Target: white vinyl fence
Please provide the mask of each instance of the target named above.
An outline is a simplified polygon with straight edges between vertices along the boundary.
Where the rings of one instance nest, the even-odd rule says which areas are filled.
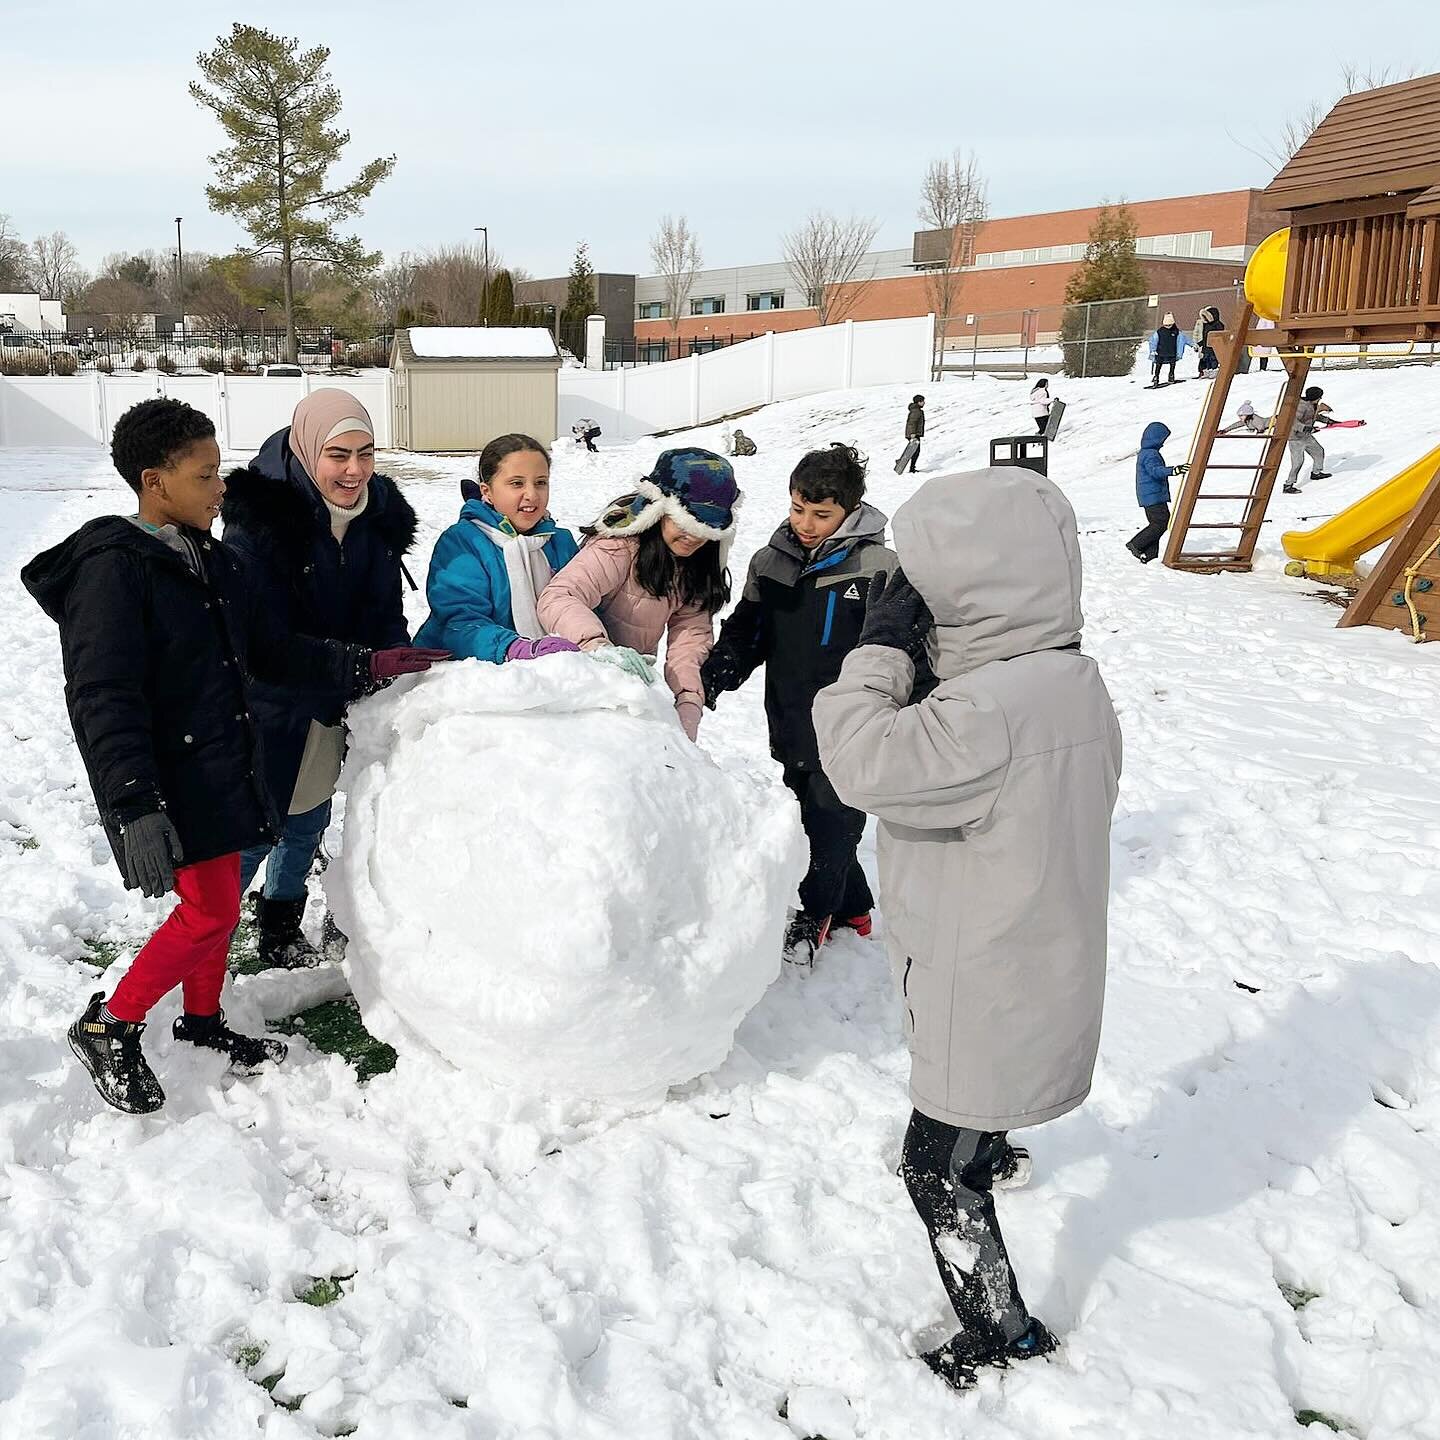
[[[256,450],[269,435],[289,424],[295,405],[312,389],[331,387],[347,390],[361,400],[372,417],[379,446],[391,445],[390,371],[378,369],[344,377],[320,374],[297,377],[212,375],[171,377],[157,371],[127,375],[88,373],[67,377],[0,377],[0,447],[107,447],[116,420],[130,405],[161,395],[175,397],[207,413],[215,422],[222,451]]]
[[[852,387],[928,380],[933,349],[934,316],[844,323],[766,336],[686,359],[610,371],[562,367],[558,377],[558,427],[563,437],[582,416],[595,419],[608,437],[626,439],[703,424],[775,401]],[[185,401],[213,417],[223,451],[256,450],[269,435],[289,424],[295,404],[312,389],[331,386],[351,391],[368,407],[380,447],[392,446],[392,384],[390,371],[377,369],[343,377],[322,373],[295,378],[233,375],[169,376],[160,371],[109,375],[87,373],[69,377],[0,377],[0,447],[106,447],[118,416],[140,400],[166,394]]]
[[[929,380],[934,340],[934,316],[843,323],[764,336],[680,360],[615,370],[562,369],[559,376],[559,427],[563,435],[581,417],[595,418],[607,435],[622,439],[703,424],[775,401],[853,387]]]

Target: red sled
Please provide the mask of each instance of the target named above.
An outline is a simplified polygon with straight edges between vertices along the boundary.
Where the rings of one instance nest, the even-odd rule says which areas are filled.
[[[1351,420],[1342,420],[1330,421],[1327,428],[1358,428],[1366,425],[1367,422],[1363,419],[1355,419]]]

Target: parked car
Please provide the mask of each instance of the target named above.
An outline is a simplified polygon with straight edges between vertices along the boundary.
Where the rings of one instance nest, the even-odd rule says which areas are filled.
[[[266,377],[299,378],[303,377],[303,371],[300,366],[286,363],[279,364],[269,364],[261,366],[261,374]]]

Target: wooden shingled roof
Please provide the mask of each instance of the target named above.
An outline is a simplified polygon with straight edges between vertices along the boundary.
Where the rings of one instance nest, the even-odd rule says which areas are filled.
[[[1343,97],[1262,193],[1279,209],[1286,210],[1440,186],[1440,73]]]

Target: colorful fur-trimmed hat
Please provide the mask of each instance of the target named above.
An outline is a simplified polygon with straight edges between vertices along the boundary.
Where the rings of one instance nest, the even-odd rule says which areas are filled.
[[[614,499],[592,527],[596,534],[626,537],[638,535],[667,515],[687,534],[727,546],[734,535],[735,513],[742,501],[731,464],[723,457],[696,447],[661,452],[650,475],[641,480],[634,491]]]

